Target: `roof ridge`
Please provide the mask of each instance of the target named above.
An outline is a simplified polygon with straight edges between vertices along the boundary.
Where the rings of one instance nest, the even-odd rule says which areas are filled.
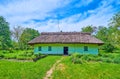
[[[66,35],[71,34],[82,34],[91,35],[91,33],[87,32],[42,32],[41,35],[59,35],[64,34],[62,35],[68,34]]]

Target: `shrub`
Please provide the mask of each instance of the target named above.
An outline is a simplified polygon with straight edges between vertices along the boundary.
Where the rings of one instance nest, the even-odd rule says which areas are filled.
[[[73,56],[71,57],[76,58],[80,58],[82,55],[79,53],[75,53],[71,55]]]
[[[79,53],[75,53],[71,55],[71,59],[73,63],[77,64],[81,64],[85,62],[85,60],[81,58],[84,56]]]
[[[104,45],[104,47],[107,53],[108,52],[113,52],[113,51],[115,48],[112,44],[108,43]]]
[[[5,53],[3,54],[8,53],[10,52],[6,50],[3,50],[2,53]]]
[[[79,58],[76,59],[72,62],[75,64],[82,64],[83,62],[83,60]]]
[[[39,53],[33,54],[37,57],[39,57],[43,54]]]
[[[3,58],[4,57],[3,53],[0,53],[0,58]]]
[[[16,55],[6,54],[4,54],[4,58],[7,59],[16,59]]]
[[[120,57],[115,57],[117,58],[114,58],[113,62],[119,64],[120,64]]]
[[[109,58],[105,58],[101,61],[108,63],[112,63],[113,61],[113,60]]]

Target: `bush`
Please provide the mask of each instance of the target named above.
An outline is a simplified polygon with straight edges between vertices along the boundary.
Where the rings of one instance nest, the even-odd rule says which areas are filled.
[[[93,60],[98,56],[89,54],[84,54],[81,58],[84,60],[89,61]]]
[[[83,62],[83,60],[79,58],[76,59],[72,62],[75,64],[82,64]]]
[[[108,43],[104,45],[104,47],[107,53],[108,52],[113,52],[113,51],[115,48],[112,44]]]
[[[8,53],[10,52],[6,50],[3,50],[2,53],[5,53],[3,54]]]
[[[35,62],[40,59],[46,57],[48,55],[37,54],[33,55],[35,56],[33,59],[34,63]]]
[[[16,55],[6,54],[4,54],[4,58],[7,59],[16,59]]]
[[[39,57],[43,54],[39,53],[33,54],[37,57]]]
[[[80,53],[75,53],[71,55],[71,59],[73,63],[77,64],[81,64],[85,62],[82,58],[83,54],[82,56]]]
[[[108,63],[112,63],[113,61],[113,60],[109,58],[105,58],[101,61]]]
[[[79,53],[75,53],[71,55],[73,56],[71,57],[76,58],[80,58],[82,55]]]
[[[4,57],[3,53],[0,53],[0,58],[3,58]]]
[[[117,58],[114,58],[113,62],[119,64],[120,64],[120,57],[115,57]]]

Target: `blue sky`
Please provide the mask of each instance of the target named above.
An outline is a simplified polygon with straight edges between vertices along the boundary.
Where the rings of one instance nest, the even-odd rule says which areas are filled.
[[[40,32],[49,32],[54,31],[54,32],[58,31],[62,30],[63,31],[80,31],[82,27],[84,27],[88,25],[99,26],[107,26],[111,17],[117,12],[120,11],[120,0],[0,0],[0,16],[3,16],[10,24],[10,26],[11,30],[14,26],[18,26],[18,25],[26,28],[27,27],[36,29]],[[59,24],[60,30],[58,27],[58,21],[59,19]]]

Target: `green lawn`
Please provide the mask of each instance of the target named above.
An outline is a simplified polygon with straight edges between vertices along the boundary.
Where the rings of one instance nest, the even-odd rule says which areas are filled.
[[[0,60],[0,79],[41,79],[46,75],[46,71],[48,71],[56,61],[57,60],[61,58],[61,56],[48,56],[44,58],[39,60],[36,62],[18,62],[14,61]]]
[[[70,57],[64,57],[64,58],[61,62],[56,68],[53,74],[52,75],[53,79],[120,79],[120,64],[107,63],[99,62],[89,62],[81,64],[75,64],[71,62]]]

